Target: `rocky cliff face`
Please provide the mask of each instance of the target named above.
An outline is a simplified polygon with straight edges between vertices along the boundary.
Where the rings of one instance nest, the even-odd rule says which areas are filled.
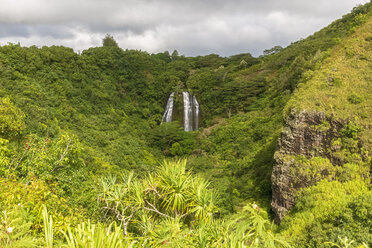
[[[276,163],[273,169],[271,180],[272,182],[272,208],[275,214],[275,221],[278,223],[295,204],[295,195],[298,190],[304,187],[307,187],[330,175],[332,170],[333,165],[340,165],[344,162],[338,157],[333,155],[335,151],[342,149],[334,142],[340,135],[340,131],[345,124],[326,116],[323,112],[314,112],[304,111],[297,113],[293,110],[285,122],[285,127],[279,140],[277,152],[275,154],[275,159]],[[328,161],[320,166],[317,165],[320,163],[312,163],[311,159],[321,157]],[[305,165],[304,160],[310,161]]]

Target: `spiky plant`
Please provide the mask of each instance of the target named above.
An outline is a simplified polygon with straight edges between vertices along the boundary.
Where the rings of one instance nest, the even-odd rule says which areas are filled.
[[[107,227],[105,227],[101,224],[94,224],[89,221],[80,223],[76,228],[67,227],[67,232],[63,232],[67,243],[66,247],[71,248],[104,248],[108,247],[113,248],[130,247],[134,247],[137,242],[129,237],[124,237],[121,227],[117,225],[113,222]]]
[[[170,214],[174,216],[180,216],[186,213],[187,209],[187,202],[190,197],[190,189],[192,181],[191,178],[191,173],[186,171],[186,160],[179,160],[177,161],[164,161],[159,167],[156,174],[158,181],[158,191],[161,195],[161,206]]]
[[[181,247],[190,247],[191,244],[189,242],[188,234],[181,221],[179,217],[175,218],[168,218],[163,220],[159,223],[156,226],[150,234],[151,241],[150,242],[150,247],[172,247],[176,248]]]
[[[105,215],[106,219],[113,219],[120,222],[126,237],[131,232],[143,235],[153,233],[154,228],[159,222],[166,223],[171,220],[178,219],[182,224],[195,225],[203,221],[211,220],[216,207],[213,202],[214,196],[214,192],[208,189],[209,183],[202,179],[196,177],[192,177],[191,172],[186,170],[186,160],[178,160],[174,161],[165,161],[157,168],[156,173],[150,174],[144,179],[140,180],[134,176],[133,172],[123,174],[121,178],[109,177],[101,179],[102,194],[98,197]]]
[[[213,216],[213,214],[216,209],[215,205],[214,204],[214,193],[210,190],[208,188],[209,184],[210,183],[205,180],[200,178],[195,178],[192,183],[192,189],[193,194],[192,196],[192,200],[189,204],[190,210],[190,212],[194,214],[195,218],[196,219],[200,221],[203,220],[210,220]]]
[[[363,244],[358,246],[353,246],[354,240],[349,240],[348,237],[343,237],[345,238],[338,237],[339,242],[338,243],[328,242],[323,243],[331,246],[329,247],[342,248],[353,248],[351,247],[360,248],[368,248],[368,246],[367,244]]]
[[[46,248],[52,248],[53,246],[54,237],[53,224],[53,220],[52,216],[48,214],[47,208],[44,204],[42,207],[42,212],[44,228],[45,240],[45,244]]]
[[[236,247],[272,248],[280,247],[287,248],[291,247],[288,243],[278,237],[274,232],[274,224],[268,220],[266,212],[258,207],[255,203],[251,205],[247,205],[243,208],[243,212],[239,216],[229,223],[229,230],[231,234],[231,240],[237,240],[237,245],[240,241],[241,244]]]

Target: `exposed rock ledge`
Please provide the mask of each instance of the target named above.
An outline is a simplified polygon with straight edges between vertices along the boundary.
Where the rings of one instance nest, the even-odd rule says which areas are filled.
[[[316,182],[312,181],[302,181],[296,178],[294,171],[299,169],[298,165],[295,159],[296,156],[301,155],[309,159],[315,157],[323,157],[328,159],[334,165],[340,165],[344,162],[338,158],[331,155],[336,147],[331,147],[332,141],[339,136],[339,131],[345,125],[331,117],[327,117],[324,112],[306,111],[297,112],[293,110],[285,121],[284,128],[278,143],[278,148],[275,154],[275,163],[271,177],[272,185],[272,201],[271,205],[275,215],[275,222],[279,223],[286,214],[295,204],[295,194],[300,188],[307,187]]]

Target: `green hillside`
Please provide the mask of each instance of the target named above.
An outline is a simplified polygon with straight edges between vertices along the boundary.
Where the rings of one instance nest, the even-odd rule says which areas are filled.
[[[225,57],[214,54],[205,56],[189,57],[167,52],[155,54],[118,48],[116,42],[85,50],[80,55],[65,47],[23,47],[16,44],[0,45],[0,247],[368,247],[372,246],[371,221],[372,209],[370,183],[371,160],[372,52],[372,2],[362,5],[318,32],[285,48],[275,47],[256,59],[248,53]],[[184,132],[179,119],[171,123],[161,123],[164,107],[171,92],[188,91],[198,99],[202,116],[199,131]],[[271,207],[275,197],[272,190],[277,170],[290,182],[291,192],[280,191],[281,197],[295,201],[293,208],[286,210],[280,225],[271,222],[279,216]],[[297,145],[285,142],[290,128],[294,134],[298,128],[306,133],[301,138],[307,149],[299,152],[285,148]],[[325,137],[319,145],[306,146],[307,140]],[[320,115],[321,122],[313,123],[305,118]],[[306,119],[298,124],[296,120],[302,116]],[[290,170],[281,169],[281,161]]]
[[[332,123],[338,122],[344,124],[339,133],[330,142],[327,158],[315,164],[315,158],[308,160],[314,169],[306,172],[308,176],[316,171],[323,173],[326,169],[328,175],[322,181],[322,177],[316,176],[320,181],[307,189],[300,191],[298,203],[290,214],[290,218],[285,218],[282,224],[282,233],[289,237],[297,236],[295,243],[303,245],[310,244],[315,247],[319,247],[330,238],[347,237],[360,243],[364,242],[370,246],[372,242],[371,223],[371,201],[372,197],[370,187],[371,158],[370,156],[372,136],[371,130],[372,98],[372,62],[372,45],[371,41],[372,29],[372,18],[354,32],[353,34],[333,49],[330,56],[314,71],[308,71],[302,81],[286,106],[286,112],[300,111],[323,112],[330,118],[313,127],[320,132],[330,132]],[[332,160],[339,166],[334,167],[330,164]],[[309,233],[304,235],[304,230]]]
[[[372,97],[371,79],[372,71],[371,63],[372,51],[372,21],[371,19],[360,28],[358,28],[352,36],[346,39],[332,51],[330,57],[325,60],[315,71],[310,70],[306,72],[303,82],[299,83],[298,88],[288,104],[286,109],[294,108],[301,110],[310,110],[321,111],[337,119],[348,120],[354,120],[362,127],[361,132],[361,138],[365,146],[369,145],[372,137],[370,131],[370,125],[372,116]],[[371,147],[367,146],[366,149],[371,149]]]

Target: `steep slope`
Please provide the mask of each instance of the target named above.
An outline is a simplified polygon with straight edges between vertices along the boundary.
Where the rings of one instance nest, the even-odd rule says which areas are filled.
[[[279,135],[283,126],[283,116],[290,115],[285,113],[290,112],[287,102],[291,97],[292,91],[306,82],[311,74],[315,75],[319,68],[330,55],[334,47],[341,44],[353,34],[371,15],[371,3],[354,9],[352,12],[311,36],[293,44],[275,54],[264,57],[260,63],[239,71],[231,71],[227,68],[221,68],[212,74],[222,78],[214,84],[208,83],[213,90],[200,93],[200,100],[208,97],[218,99],[212,95],[219,91],[222,98],[227,94],[232,93],[230,104],[234,104],[234,100],[242,98],[241,105],[234,105],[238,113],[234,113],[234,107],[230,113],[228,108],[222,116],[231,118],[215,119],[210,128],[203,129],[200,140],[200,151],[189,158],[191,167],[204,173],[223,192],[221,198],[225,200],[223,206],[230,206],[230,210],[239,202],[247,201],[256,202],[261,206],[270,209],[271,193],[271,172],[275,163],[274,156]],[[323,136],[327,139],[342,128],[335,119],[329,132],[325,132]],[[314,91],[307,91],[309,101],[321,95]],[[305,154],[313,152],[305,144],[304,147],[297,147]],[[295,147],[300,145],[301,140],[291,140],[289,145]],[[324,115],[318,116],[308,116],[319,121],[325,119]],[[256,90],[262,92],[257,96],[251,97],[250,93]],[[229,90],[221,91],[223,79]],[[212,101],[216,109],[222,106],[222,102],[216,103]],[[305,104],[306,100],[299,96],[298,103]],[[195,75],[206,75],[205,71]],[[368,92],[362,92],[363,96],[368,96]],[[313,142],[304,138],[303,142]],[[319,143],[324,141],[319,139],[314,141]],[[202,107],[209,103],[201,102]],[[290,184],[282,187],[291,188]],[[297,124],[297,120],[293,120],[293,124]],[[290,118],[285,117],[290,123]],[[282,143],[287,142],[283,138]]]
[[[78,223],[85,217],[97,221],[117,219],[117,214],[109,214],[95,203],[102,200],[110,184],[114,194],[119,193],[123,214],[130,219],[138,205],[144,207],[146,215],[136,215],[138,227],[129,229],[130,237],[141,239],[147,229],[145,239],[161,244],[176,237],[182,245],[190,233],[204,245],[214,227],[218,230],[215,240],[220,240],[220,233],[227,235],[224,242],[252,243],[252,237],[245,239],[250,228],[264,225],[269,234],[261,233],[260,242],[274,242],[276,237],[271,235],[274,229],[266,215],[272,206],[278,222],[293,207],[279,228],[280,234],[297,247],[323,247],[325,241],[337,241],[337,236],[354,238],[358,244],[371,242],[371,193],[370,189],[371,111],[371,28],[372,3],[368,3],[307,38],[294,43],[274,54],[257,58],[244,54],[223,58],[215,54],[192,58],[164,53],[154,54],[111,47],[91,48],[78,55],[66,47],[33,47],[27,48],[12,44],[0,47],[0,186],[8,190],[0,192],[0,210],[15,209],[21,202],[27,206],[27,214],[35,230],[41,230],[40,220],[36,221],[41,204],[45,203],[51,211],[59,229]],[[201,130],[194,132],[184,132],[177,123],[161,123],[164,106],[170,93],[187,90],[198,98],[202,113]],[[191,183],[178,194],[183,184],[178,174],[166,169],[165,177],[153,169],[160,159],[187,157],[189,162],[182,162],[181,174]],[[234,213],[235,224],[225,226],[213,221],[194,229],[193,223],[199,216],[230,217]],[[127,191],[133,176],[128,170],[136,171],[135,187]],[[201,190],[209,187],[218,192],[218,198]],[[117,196],[106,199],[112,203],[111,210],[118,206]],[[189,171],[198,174],[201,184],[197,186]],[[177,219],[182,206],[184,222]],[[155,198],[137,197],[146,195],[160,197],[154,204]],[[162,230],[156,237],[150,228]],[[160,218],[173,213],[171,221]],[[193,200],[182,204],[184,195]],[[164,184],[161,190],[165,197],[158,193],[157,187]],[[171,168],[170,163],[164,163],[164,169]],[[133,204],[131,209],[126,207],[128,203]],[[110,174],[103,180],[100,176]]]
[[[305,72],[296,90],[284,109],[284,126],[275,155],[275,164],[272,174],[272,206],[277,224],[281,221],[280,233],[298,247],[327,247],[327,241],[348,243],[350,239],[355,246],[372,246],[372,234],[370,229],[372,216],[372,192],[370,188],[372,167],[370,154],[372,146],[371,120],[372,116],[372,24],[371,11],[359,18],[367,20],[364,24],[355,30],[354,34],[344,40],[331,51],[330,56],[312,70]]]
[[[342,166],[348,163],[354,163],[361,167],[368,167],[370,160],[368,153],[371,149],[372,89],[372,69],[371,65],[372,57],[372,18],[365,24],[359,28],[351,37],[346,39],[332,51],[331,56],[324,61],[315,71],[307,71],[306,76],[286,106],[285,126],[280,139],[278,150],[275,155],[276,164],[273,170],[272,178],[273,196],[272,206],[278,220],[282,219],[286,213],[295,203],[295,193],[301,188],[310,186],[325,178],[335,178],[326,162],[318,164],[310,162],[316,157],[326,158],[334,166]],[[297,159],[302,156],[310,161],[309,168],[304,168],[306,163]]]

